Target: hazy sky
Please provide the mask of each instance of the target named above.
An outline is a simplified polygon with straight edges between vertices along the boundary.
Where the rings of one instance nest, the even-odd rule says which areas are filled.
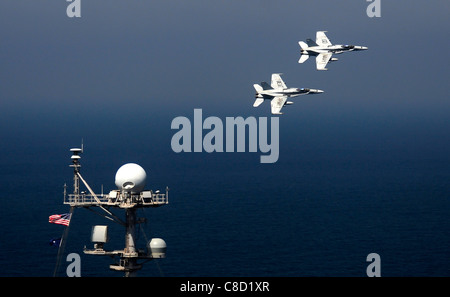
[[[297,137],[304,137],[296,127],[306,127],[315,133],[336,137],[336,124],[342,125],[341,131],[355,130],[366,124],[374,128],[361,134],[389,135],[390,128],[397,128],[411,137],[432,137],[425,142],[438,141],[448,145],[450,104],[448,96],[449,72],[447,54],[450,48],[449,2],[440,0],[426,1],[381,1],[381,18],[370,18],[365,14],[369,2],[362,0],[334,1],[330,0],[300,1],[237,0],[221,1],[210,0],[128,1],[82,1],[81,18],[67,18],[66,11],[68,2],[61,0],[3,0],[0,4],[0,105],[3,113],[0,131],[4,146],[26,139],[38,141],[37,135],[56,142],[78,139],[84,135],[99,137],[110,132],[135,137],[143,134],[135,127],[145,127],[145,133],[171,134],[170,121],[180,115],[192,117],[194,108],[202,108],[205,116],[270,116],[269,102],[253,109],[254,92],[251,84],[269,80],[272,72],[282,72],[287,86],[325,89],[324,95],[297,97],[296,104],[285,108],[280,128]],[[298,41],[315,37],[316,30],[326,30],[332,43],[369,46],[369,51],[338,55],[339,62],[330,64],[327,72],[316,71],[313,59],[300,65]]]

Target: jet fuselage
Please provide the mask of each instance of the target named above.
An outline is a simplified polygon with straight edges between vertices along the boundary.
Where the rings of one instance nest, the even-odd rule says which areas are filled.
[[[257,98],[261,98],[270,99],[276,97],[282,96],[286,96],[290,98],[293,97],[299,96],[305,94],[316,94],[323,93],[323,90],[304,88],[289,88],[285,89],[281,88],[279,89],[271,89],[258,92],[255,96]]]
[[[306,48],[302,48],[301,50],[301,54],[307,55],[316,56],[322,53],[328,53],[339,54],[345,52],[352,51],[356,51],[367,50],[368,48],[363,46],[343,45],[332,45],[328,46],[314,46]]]

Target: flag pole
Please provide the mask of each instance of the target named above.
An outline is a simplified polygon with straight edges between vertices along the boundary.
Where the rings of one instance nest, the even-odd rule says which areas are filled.
[[[56,263],[54,271],[53,277],[56,277],[58,272],[61,261],[62,256],[64,252],[66,241],[66,239],[68,235],[70,224],[75,207],[71,206],[70,211],[70,213],[69,222],[67,226],[64,230],[61,239],[58,250]]]

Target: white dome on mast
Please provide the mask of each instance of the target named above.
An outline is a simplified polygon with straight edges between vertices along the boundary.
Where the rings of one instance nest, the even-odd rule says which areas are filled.
[[[119,168],[116,174],[115,179],[115,183],[118,188],[127,192],[137,193],[143,191],[146,184],[146,178],[147,176],[145,171],[140,165],[133,163],[127,163]]]

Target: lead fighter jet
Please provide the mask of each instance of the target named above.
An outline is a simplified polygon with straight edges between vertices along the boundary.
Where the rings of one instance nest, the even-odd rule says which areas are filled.
[[[261,85],[255,84],[253,85],[256,91],[255,97],[256,99],[253,105],[255,107],[257,107],[263,103],[265,99],[271,100],[271,113],[281,115],[282,113],[280,112],[283,106],[293,104],[293,101],[287,101],[288,98],[295,97],[300,95],[317,94],[323,93],[324,91],[316,89],[300,88],[302,89],[294,88],[288,88],[284,82],[281,78],[281,74],[273,73],[271,79],[271,86],[266,82],[262,82]]]
[[[328,31],[316,31],[316,41],[310,40],[312,39],[307,39],[306,43],[302,41],[298,41],[301,48],[301,56],[298,62],[303,64],[311,56],[316,56],[316,66],[317,70],[327,70],[326,65],[331,61],[337,61],[337,58],[332,58],[332,55],[350,51],[356,51],[367,50],[368,48],[363,46],[345,45],[332,45],[330,41],[324,33]]]

